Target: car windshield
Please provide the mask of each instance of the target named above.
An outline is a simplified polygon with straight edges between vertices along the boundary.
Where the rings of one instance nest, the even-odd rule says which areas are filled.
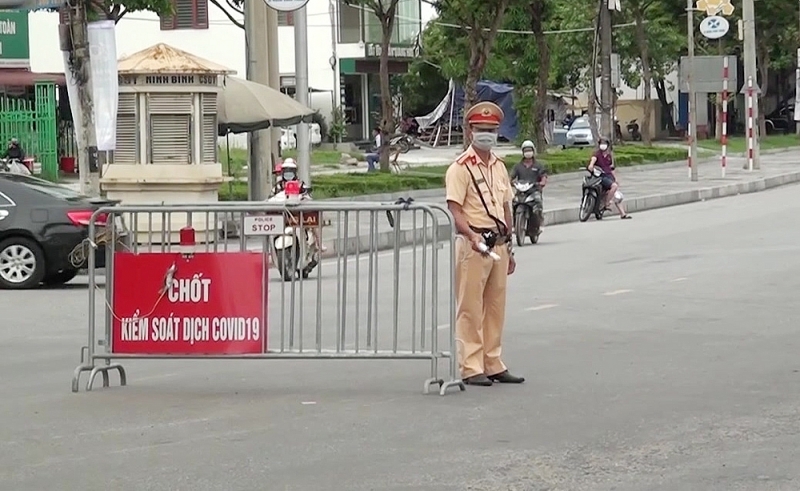
[[[591,127],[590,126],[587,120],[583,119],[579,119],[574,122],[573,123],[570,129],[588,129]]]
[[[29,176],[17,174],[3,174],[2,178],[19,184],[24,186],[30,190],[56,198],[64,199],[72,201],[85,199],[86,197],[79,193],[67,187],[49,182],[45,180]]]

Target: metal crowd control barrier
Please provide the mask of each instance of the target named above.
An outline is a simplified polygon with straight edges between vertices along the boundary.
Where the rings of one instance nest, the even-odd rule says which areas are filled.
[[[430,360],[430,377],[423,383],[424,394],[436,383],[442,396],[452,387],[466,389],[459,375],[456,356],[454,285],[454,231],[452,215],[441,205],[410,203],[375,203],[311,201],[293,204],[254,203],[166,206],[119,206],[102,208],[95,213],[95,219],[107,214],[106,224],[125,222],[129,248],[114,251],[116,229],[105,247],[91,244],[88,260],[88,344],[81,349],[81,362],[74,372],[71,389],[77,393],[82,372],[89,372],[86,389],[90,391],[99,373],[104,387],[109,387],[109,371],[118,371],[123,387],[128,380],[121,359],[405,359]],[[333,249],[319,258],[316,236]],[[441,360],[447,360],[447,378],[439,376]],[[102,253],[106,259],[104,276],[97,267]],[[95,220],[91,221],[89,237],[96,236]],[[229,238],[234,227],[240,231],[236,240]]]

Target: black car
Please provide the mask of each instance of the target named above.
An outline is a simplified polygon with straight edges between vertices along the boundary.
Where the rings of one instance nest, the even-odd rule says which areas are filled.
[[[72,254],[88,237],[88,226],[94,212],[101,207],[116,204],[112,201],[88,198],[67,187],[26,175],[0,173],[0,289],[27,289],[37,287],[41,284],[60,285],[72,280],[85,265],[84,254]],[[105,231],[107,216],[100,214],[96,219],[97,232]],[[105,257],[102,247],[96,257],[97,267],[104,267]]]

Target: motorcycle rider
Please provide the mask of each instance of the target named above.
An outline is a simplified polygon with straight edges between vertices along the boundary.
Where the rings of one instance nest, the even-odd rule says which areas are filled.
[[[11,160],[17,160],[20,162],[24,161],[25,157],[25,153],[22,147],[20,146],[17,137],[12,137],[7,148],[2,157]]]
[[[525,140],[521,146],[523,157],[521,161],[513,167],[509,177],[512,182],[533,182],[540,192],[537,196],[537,204],[543,207],[541,192],[545,186],[547,181],[547,173],[543,166],[536,160],[536,148],[534,144],[531,140]],[[541,235],[541,227],[537,232]],[[530,222],[527,227],[532,227]],[[529,230],[529,235],[534,231]]]
[[[276,166],[276,171],[280,171],[279,180],[273,189],[273,196],[277,194],[285,189],[285,183],[289,181],[300,181],[300,194],[304,200],[310,200],[311,198],[309,191],[305,184],[299,179],[298,172],[298,168],[295,160],[291,158],[287,158],[280,166]],[[320,252],[324,252],[328,249],[321,243],[321,238],[316,227],[312,227],[310,230],[314,238],[315,243]]]
[[[593,154],[588,165],[588,169],[591,173],[596,165],[601,170],[601,184],[604,192],[605,208],[610,210],[610,205],[619,187],[616,179],[615,170],[611,153],[611,148],[609,140],[602,136],[598,141],[598,151]],[[632,217],[626,213],[625,208],[621,201],[614,201],[619,211],[621,219],[628,219]]]

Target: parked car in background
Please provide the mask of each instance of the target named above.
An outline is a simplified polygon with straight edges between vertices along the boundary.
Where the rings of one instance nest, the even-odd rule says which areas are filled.
[[[296,126],[292,126],[290,127],[281,129],[281,137],[280,144],[282,150],[293,149],[297,147],[296,134]],[[315,123],[311,123],[309,126],[309,137],[311,145],[318,145],[322,143],[322,136],[319,124]]]
[[[88,227],[94,212],[104,206],[115,205],[113,201],[88,198],[67,187],[30,176],[0,172],[0,289],[30,289],[42,285],[61,285],[73,279],[81,268],[86,266],[86,254],[81,247],[87,247]],[[104,231],[108,217],[102,214],[94,219],[99,232]],[[105,256],[102,247],[96,257],[96,267],[105,267]],[[119,219],[120,233],[123,227]]]
[[[582,116],[583,117],[576,118],[572,123],[566,134],[567,141],[565,147],[580,147],[593,146],[594,142],[589,122],[587,118]]]
[[[779,104],[777,108],[765,116],[765,126],[768,134],[783,133],[791,133],[795,132],[796,124],[794,120],[794,95],[786,99]]]

